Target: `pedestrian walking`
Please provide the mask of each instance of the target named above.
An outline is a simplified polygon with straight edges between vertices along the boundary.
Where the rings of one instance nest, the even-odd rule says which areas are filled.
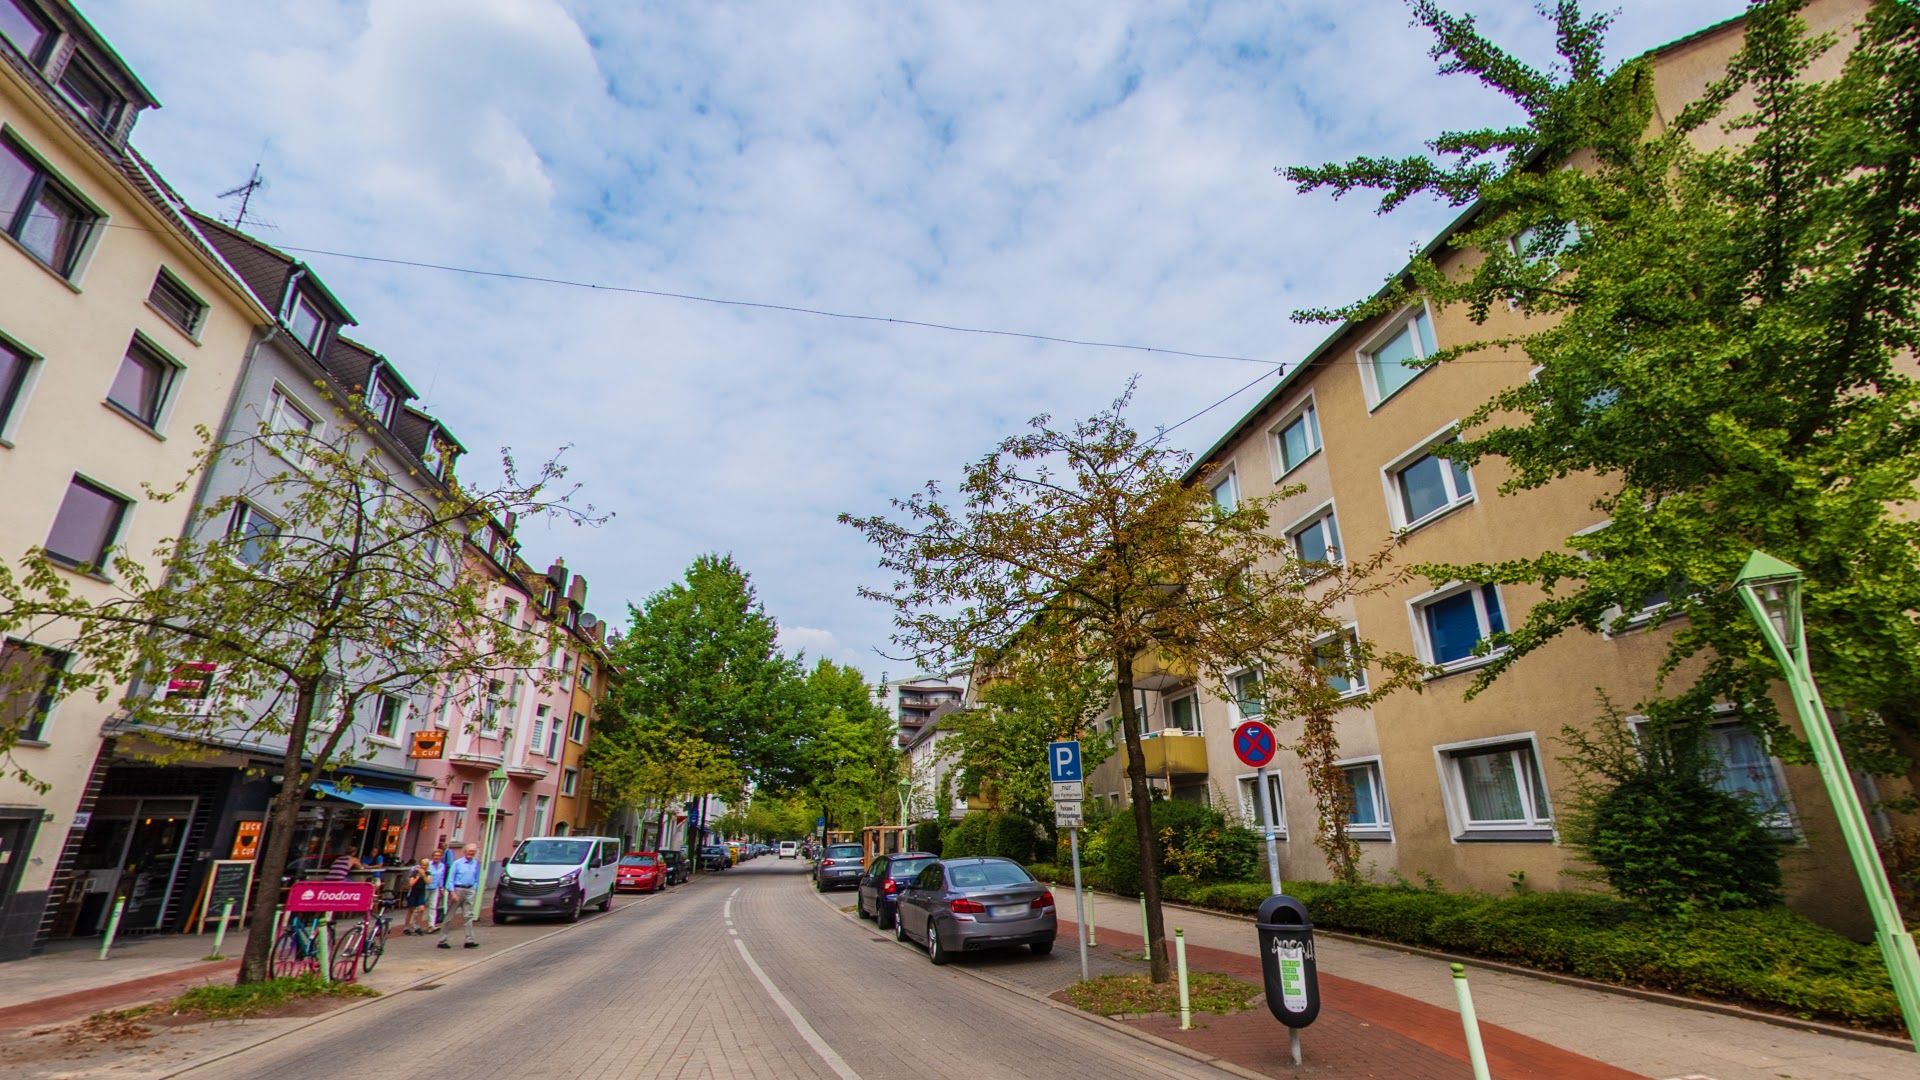
[[[444,846],[436,848],[431,858],[425,862],[427,876],[425,885],[426,903],[426,920],[429,932],[437,931],[445,921],[446,915],[444,908],[445,894],[444,888],[447,866],[446,852]]]
[[[406,916],[402,934],[408,936],[423,936],[431,930],[428,903],[429,860],[423,858],[410,868],[406,884],[404,903]]]
[[[478,846],[470,843],[465,847],[463,856],[448,867],[446,882],[449,908],[446,919],[441,925],[437,948],[450,949],[449,932],[455,915],[461,916],[464,935],[464,948],[476,948],[479,944],[474,934],[473,924],[476,919],[481,868],[478,858]]]

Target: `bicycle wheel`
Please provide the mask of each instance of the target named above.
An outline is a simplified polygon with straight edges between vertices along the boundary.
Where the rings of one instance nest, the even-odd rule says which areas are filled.
[[[361,952],[361,966],[363,971],[371,973],[383,955],[387,944],[388,922],[383,918],[375,922]]]
[[[351,982],[356,980],[359,967],[364,931],[358,924],[341,931],[332,949],[330,976],[334,982]]]
[[[311,957],[305,954],[311,951],[303,948],[301,937],[298,931],[290,927],[282,932],[277,939],[270,955],[269,972],[272,978],[288,978],[308,973],[313,967]]]

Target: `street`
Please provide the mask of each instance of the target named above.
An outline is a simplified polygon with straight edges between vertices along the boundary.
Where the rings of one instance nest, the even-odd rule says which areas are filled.
[[[560,1077],[957,1077],[1010,1076],[1050,1070],[1129,1077],[1219,1077],[1225,1073],[1066,1015],[956,970],[933,968],[924,955],[843,918],[834,908],[852,903],[852,892],[828,894],[831,906],[812,893],[804,863],[767,858],[708,875],[610,916],[591,916],[577,928],[447,978],[332,1017],[240,1054],[175,1074],[199,1080],[215,1078]]]

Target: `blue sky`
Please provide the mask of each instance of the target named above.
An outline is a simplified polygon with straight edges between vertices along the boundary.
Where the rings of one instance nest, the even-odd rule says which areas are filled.
[[[1366,201],[1296,195],[1272,169],[1369,153],[1410,153],[1439,128],[1512,117],[1472,82],[1439,78],[1398,0],[1222,2],[669,4],[623,0],[88,0],[83,8],[166,104],[142,120],[134,140],[187,198],[208,209],[260,159],[269,183],[253,205],[269,243],[1290,362],[1324,333],[1287,316],[1368,293],[1449,216],[1429,205],[1380,220]],[[602,529],[522,528],[531,562],[560,554],[592,583],[591,606],[613,621],[707,550],[731,551],[752,573],[789,646],[901,675],[872,651],[887,639],[886,615],[853,591],[881,579],[863,542],[834,515],[872,512],[930,479],[945,480],[1032,414],[1087,415],[1140,374],[1134,419],[1146,429],[1185,417],[1254,377],[1257,366],[989,338],[471,277],[316,255],[310,260],[361,321],[354,334],[393,358],[484,465],[502,444],[533,461],[561,444],[589,499],[617,516]],[[1739,12],[1739,0],[1619,0],[1613,50],[1626,56]],[[1550,40],[1529,2],[1464,3],[1496,37],[1545,60]],[[1204,448],[1255,398],[1252,391],[1176,433],[1182,446]]]

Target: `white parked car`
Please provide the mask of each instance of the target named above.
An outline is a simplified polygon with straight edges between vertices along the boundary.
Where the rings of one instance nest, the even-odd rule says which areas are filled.
[[[783,841],[779,846],[778,857],[782,859],[797,858],[799,851],[799,846],[797,842],[791,841]]]

